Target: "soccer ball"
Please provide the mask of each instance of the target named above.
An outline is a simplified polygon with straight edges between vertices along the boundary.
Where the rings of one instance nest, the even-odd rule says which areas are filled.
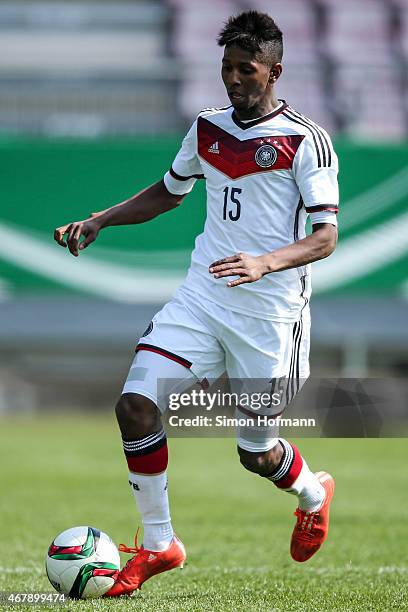
[[[54,588],[59,592],[76,599],[97,597],[101,596],[110,589],[114,582],[120,568],[120,559],[118,550],[108,535],[92,527],[84,526],[78,526],[67,530],[61,533],[54,539],[49,548],[46,559],[46,570],[48,578]]]

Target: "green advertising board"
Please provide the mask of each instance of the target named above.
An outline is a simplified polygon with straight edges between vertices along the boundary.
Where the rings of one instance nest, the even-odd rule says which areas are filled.
[[[178,139],[166,137],[153,140],[119,141],[12,141],[0,143],[0,158],[2,198],[0,221],[0,298],[27,293],[71,293],[133,302],[163,301],[169,297],[184,276],[195,237],[202,231],[205,215],[205,186],[201,180],[179,208],[143,225],[108,229],[102,232],[96,243],[75,259],[53,242],[52,235],[55,227],[115,204],[160,178],[168,168],[178,148]],[[389,294],[408,295],[408,146],[379,146],[336,143],[340,166],[341,212],[339,216],[339,244],[334,256],[313,265],[314,292],[322,294]]]

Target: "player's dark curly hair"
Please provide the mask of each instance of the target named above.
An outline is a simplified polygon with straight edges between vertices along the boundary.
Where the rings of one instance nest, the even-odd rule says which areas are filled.
[[[243,49],[255,54],[259,60],[269,66],[282,60],[283,50],[283,46],[282,33],[275,21],[267,14],[252,10],[248,10],[238,15],[230,17],[221,31],[217,39],[218,45],[223,46],[237,45]]]

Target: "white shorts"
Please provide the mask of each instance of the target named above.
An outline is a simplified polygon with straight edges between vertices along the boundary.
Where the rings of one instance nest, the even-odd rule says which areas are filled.
[[[241,390],[258,388],[261,380],[269,390],[273,381],[284,380],[283,399],[275,414],[280,413],[298,391],[309,374],[310,319],[308,310],[303,311],[301,319],[293,324],[264,320],[228,310],[202,297],[182,289],[155,315],[136,347],[136,354],[123,389],[122,393],[137,393],[149,398],[157,405],[162,413],[166,411],[170,393],[181,393],[196,382],[216,380],[226,372],[231,382],[231,390],[238,385]],[[276,442],[271,435],[259,445],[259,433],[251,440],[251,433],[245,430],[245,435],[238,435],[240,446],[250,451],[271,449]]]

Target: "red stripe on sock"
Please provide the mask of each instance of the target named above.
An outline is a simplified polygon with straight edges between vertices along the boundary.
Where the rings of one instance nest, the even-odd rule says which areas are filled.
[[[291,467],[288,473],[280,479],[278,481],[274,481],[274,483],[278,488],[287,489],[291,487],[298,477],[302,468],[303,464],[303,459],[296,446],[292,444],[291,445],[294,452],[294,459]]]
[[[145,455],[133,457],[126,457],[128,465],[130,471],[143,474],[155,474],[160,473],[166,470],[168,463],[168,448],[166,444],[154,452]]]

